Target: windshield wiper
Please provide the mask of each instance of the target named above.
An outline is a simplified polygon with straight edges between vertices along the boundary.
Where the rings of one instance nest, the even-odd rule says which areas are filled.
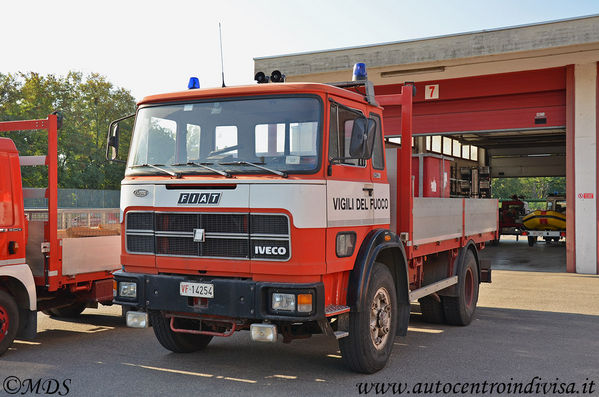
[[[151,164],[145,163],[147,164],[135,165],[134,165],[129,168],[135,168],[148,167],[153,168],[167,174],[172,176],[178,179],[182,177],[181,173],[175,172],[159,167],[159,166],[163,166],[163,164]]]
[[[275,174],[285,178],[289,177],[287,172],[275,170],[270,168],[264,167],[256,163],[249,162],[247,161],[242,160],[238,161],[225,163],[217,163],[220,165],[250,165],[255,167]]]
[[[232,176],[229,172],[215,169],[211,167],[207,166],[208,164],[212,165],[212,163],[206,163],[186,162],[188,163],[174,164],[171,165],[175,166],[187,166],[191,165],[203,168],[204,169],[208,170],[226,177],[227,178],[231,178]]]

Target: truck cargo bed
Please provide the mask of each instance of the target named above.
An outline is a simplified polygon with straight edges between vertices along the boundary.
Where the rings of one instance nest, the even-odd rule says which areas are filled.
[[[492,232],[497,231],[497,215],[498,201],[494,199],[437,198],[414,198],[413,215],[414,224],[413,229],[413,244],[418,245]]]

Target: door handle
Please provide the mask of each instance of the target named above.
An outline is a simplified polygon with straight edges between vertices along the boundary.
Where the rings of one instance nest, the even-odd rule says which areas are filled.
[[[373,191],[374,189],[373,185],[364,185],[363,189],[361,189],[365,192],[368,192],[368,195],[371,196],[373,195]]]

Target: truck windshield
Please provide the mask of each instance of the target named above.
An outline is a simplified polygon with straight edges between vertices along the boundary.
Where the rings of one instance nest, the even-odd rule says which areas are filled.
[[[249,163],[258,164],[269,169],[290,173],[314,172],[319,168],[322,121],[322,105],[320,100],[314,97],[289,97],[229,100],[161,105],[140,108],[137,115],[127,168],[127,175],[154,174],[158,172],[154,166],[161,166],[179,174],[213,174],[219,171],[234,174],[268,172]]]

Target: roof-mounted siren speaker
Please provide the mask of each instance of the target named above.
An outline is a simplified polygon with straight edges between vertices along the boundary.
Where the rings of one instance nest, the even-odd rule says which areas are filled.
[[[367,79],[367,74],[366,67],[365,63],[356,63],[353,68],[352,82],[353,81],[366,81]]]
[[[285,78],[286,76],[282,74],[279,70],[275,70],[271,73],[270,77],[270,81],[273,82],[277,83],[280,82],[285,82]]]
[[[259,84],[269,83],[269,77],[267,76],[262,72],[256,72],[254,80]]]

